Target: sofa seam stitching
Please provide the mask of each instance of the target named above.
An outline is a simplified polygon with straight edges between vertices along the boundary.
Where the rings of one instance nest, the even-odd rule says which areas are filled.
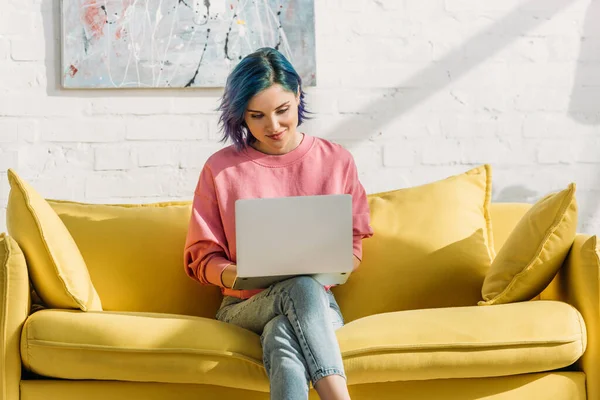
[[[28,338],[28,349],[32,347],[51,348],[80,351],[82,350],[89,351],[113,352],[120,353],[126,352],[135,353],[153,353],[153,352],[178,354],[185,353],[193,353],[203,355],[209,355],[223,357],[232,356],[245,361],[255,364],[259,366],[263,366],[262,359],[258,360],[250,356],[246,356],[238,352],[228,352],[217,350],[204,350],[182,349],[143,349],[127,348],[115,349],[108,346],[90,345],[82,344],[74,345],[37,339],[32,339]]]

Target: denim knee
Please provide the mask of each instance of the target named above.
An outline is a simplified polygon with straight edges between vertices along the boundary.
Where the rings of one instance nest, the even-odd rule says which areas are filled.
[[[325,290],[321,284],[313,278],[309,276],[299,276],[289,280],[289,284],[288,295],[295,301],[313,301],[318,299],[328,307],[329,305],[329,301],[326,296]]]

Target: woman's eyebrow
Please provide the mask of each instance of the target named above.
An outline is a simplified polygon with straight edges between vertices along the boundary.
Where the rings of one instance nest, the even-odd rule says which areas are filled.
[[[289,102],[289,101],[286,102],[277,107],[276,106],[276,110],[290,103]],[[252,109],[247,109],[248,112],[262,113],[261,111],[251,110]]]

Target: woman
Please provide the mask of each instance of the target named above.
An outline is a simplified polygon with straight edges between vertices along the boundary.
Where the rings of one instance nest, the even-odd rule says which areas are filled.
[[[335,194],[351,194],[353,199],[354,268],[358,268],[362,255],[361,239],[372,235],[365,191],[358,179],[355,163],[350,153],[338,145],[297,131],[306,114],[301,79],[287,59],[275,49],[263,48],[244,58],[229,75],[220,107],[220,123],[224,132],[223,140],[231,140],[233,145],[216,152],[207,161],[202,171],[195,191],[192,214],[185,246],[185,268],[188,275],[202,283],[221,286],[224,298],[215,318],[253,331],[260,335],[263,349],[263,361],[269,378],[272,399],[307,399],[311,380],[321,399],[349,399],[339,346],[334,331],[343,325],[343,317],[329,287],[324,287],[311,277],[297,277],[274,284],[263,290],[235,290],[231,288],[236,276],[235,203],[236,199]]]

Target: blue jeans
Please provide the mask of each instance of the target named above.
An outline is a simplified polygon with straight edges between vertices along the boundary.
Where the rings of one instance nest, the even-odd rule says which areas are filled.
[[[334,331],[344,325],[342,315],[332,293],[311,277],[301,276],[276,283],[246,301],[226,295],[216,316],[218,320],[236,325],[260,334],[263,351],[263,362],[270,381],[271,399],[308,399],[309,381],[314,384],[323,377],[335,374],[345,377],[340,350]]]

